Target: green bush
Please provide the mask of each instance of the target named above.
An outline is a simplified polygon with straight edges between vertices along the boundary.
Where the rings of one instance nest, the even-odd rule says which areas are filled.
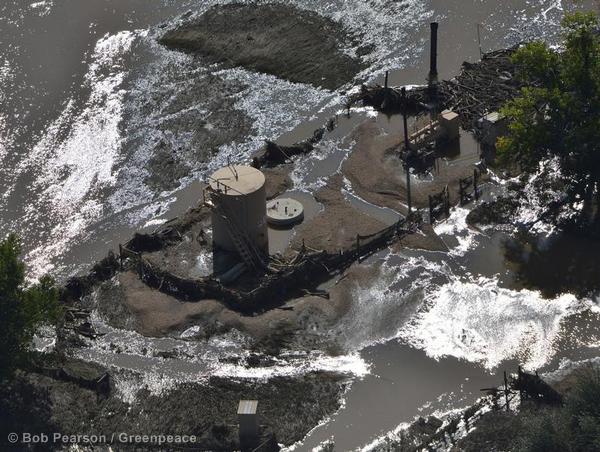
[[[592,366],[579,371],[577,378],[577,382],[568,397],[565,409],[568,417],[569,426],[572,433],[571,438],[574,450],[583,451],[600,451],[600,368]]]

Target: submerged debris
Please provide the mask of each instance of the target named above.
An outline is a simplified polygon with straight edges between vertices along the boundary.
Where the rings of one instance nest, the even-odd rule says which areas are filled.
[[[498,110],[508,101],[518,96],[521,85],[516,76],[516,67],[511,60],[511,56],[519,46],[513,47],[484,54],[481,61],[477,63],[463,62],[461,73],[454,79],[440,82],[438,88],[440,98],[445,106],[460,114],[462,126],[467,130],[475,130],[477,121],[487,113]]]
[[[295,144],[291,146],[281,146],[271,141],[267,141],[264,147],[252,158],[252,167],[259,169],[263,167],[271,167],[290,162],[292,157],[298,155],[304,155],[313,151],[316,144],[321,141],[325,133],[325,127],[315,130],[313,136],[306,140]]]
[[[400,113],[404,111],[410,115],[416,115],[428,111],[430,107],[427,104],[431,97],[426,86],[407,90],[406,98],[404,98],[400,89],[391,87],[384,87],[380,85],[370,86],[362,85],[360,92],[349,97],[346,102],[346,108],[350,109],[353,106],[358,103],[370,106],[379,111],[389,114],[393,114]]]

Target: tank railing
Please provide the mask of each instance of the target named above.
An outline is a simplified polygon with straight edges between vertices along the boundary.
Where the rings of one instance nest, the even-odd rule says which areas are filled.
[[[219,179],[212,178],[211,176],[207,176],[207,179],[214,181],[217,185],[217,189],[221,185],[225,187],[226,188],[225,192],[226,194],[228,189],[240,195],[245,195],[247,194],[243,193],[236,189],[224,183]],[[214,191],[210,185],[209,183],[209,189]]]
[[[258,261],[261,269],[266,268],[268,263],[268,256],[265,256],[261,250],[256,244],[248,235],[246,232],[243,236],[246,241],[247,241],[249,246],[255,257]],[[244,214],[247,218],[247,211],[246,213],[247,205],[243,203]],[[240,200],[236,200],[236,202],[240,203]]]
[[[235,179],[238,180],[239,178],[238,172],[237,171],[235,167],[231,162],[229,156],[227,159],[227,166],[234,175]]]
[[[235,221],[235,216],[227,206],[218,199],[223,195],[215,192],[213,195],[217,198],[214,207],[216,211],[224,220],[229,233],[240,255],[246,264],[257,269],[263,269],[267,266],[264,257],[261,252],[250,238],[246,232],[239,228],[239,226]]]
[[[239,255],[249,269],[259,270],[257,265],[256,261],[248,245],[248,241],[244,236],[235,226],[230,218],[228,218],[228,214],[224,210],[223,206],[218,203],[215,206],[215,210],[222,218],[225,223],[227,229],[236,249],[237,249]]]

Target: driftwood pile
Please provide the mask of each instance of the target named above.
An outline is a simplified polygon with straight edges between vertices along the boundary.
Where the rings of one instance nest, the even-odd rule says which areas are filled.
[[[440,100],[444,107],[451,109],[460,115],[462,125],[464,129],[471,130],[475,129],[479,119],[489,112],[497,111],[509,100],[518,96],[521,85],[516,76],[516,68],[510,58],[517,47],[496,51],[485,54],[479,63],[463,63],[461,72],[455,79],[440,82],[437,88]]]
[[[496,111],[507,101],[517,96],[521,85],[515,75],[516,69],[510,58],[518,46],[508,49],[500,50],[484,54],[481,61],[476,63],[463,63],[460,74],[452,80],[442,81],[431,87],[427,86],[417,87],[407,91],[406,101],[402,98],[401,89],[377,85],[371,86],[362,86],[360,92],[349,97],[346,103],[348,109],[358,103],[370,106],[379,111],[390,114],[401,113],[406,109],[408,115],[417,115],[432,110],[440,111],[450,109],[460,114],[462,127],[466,130],[475,130],[479,119],[489,112]]]
[[[90,293],[98,284],[111,278],[115,275],[119,268],[119,261],[111,250],[106,257],[94,265],[88,274],[69,278],[64,285],[59,290],[59,296],[61,301],[68,303],[72,303],[78,301],[84,296]]]
[[[183,235],[192,228],[195,224],[202,223],[208,224],[211,215],[209,210],[201,205],[188,211],[184,216],[175,218],[167,222],[153,232],[148,234],[144,233],[135,233],[133,237],[125,245],[126,248],[132,251],[140,253],[145,252],[152,252],[160,250],[167,246],[177,244],[183,240]],[[203,229],[200,232],[199,241],[205,233]]]
[[[393,114],[402,113],[406,108],[406,113],[410,115],[416,115],[428,111],[429,107],[430,95],[427,87],[418,87],[407,91],[406,98],[403,97],[401,89],[376,85],[372,86],[362,85],[360,92],[349,97],[346,102],[346,108],[349,109],[359,103],[372,107],[379,111],[389,114]]]

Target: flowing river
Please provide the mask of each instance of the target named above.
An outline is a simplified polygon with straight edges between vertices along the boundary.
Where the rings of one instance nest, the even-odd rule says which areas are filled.
[[[136,231],[151,229],[198,203],[198,181],[229,158],[242,160],[269,138],[284,144],[305,139],[330,116],[343,109],[341,94],[242,70],[199,67],[189,55],[168,51],[155,42],[162,29],[190,11],[201,12],[222,0],[47,0],[41,1],[5,0],[0,9],[0,236],[14,230],[22,237],[31,280],[49,272],[61,279],[84,271]],[[513,370],[518,362],[530,369],[551,370],[567,362],[596,356],[600,340],[597,300],[577,295],[572,284],[559,285],[553,272],[528,271],[505,260],[511,231],[469,229],[464,221],[469,210],[457,207],[436,229],[451,250],[447,253],[415,251],[377,253],[366,264],[378,269],[374,283],[356,286],[351,310],[331,333],[342,340],[345,354],[334,358],[317,352],[299,365],[287,363],[246,373],[238,367],[217,364],[217,358],[236,349],[242,339],[228,336],[195,351],[187,342],[174,339],[152,340],[106,327],[109,334],[81,357],[145,373],[144,383],[158,390],[172,382],[209,374],[250,376],[260,378],[315,369],[343,370],[353,379],[341,409],[314,429],[294,450],[308,450],[333,437],[339,451],[364,447],[418,415],[442,413],[474,402],[482,388],[498,384],[503,369]],[[285,2],[331,17],[356,33],[374,50],[366,57],[370,67],[357,76],[356,83],[382,81],[382,73],[389,68],[391,85],[424,83],[428,62],[427,43],[430,21],[440,21],[440,78],[450,78],[459,71],[461,62],[479,60],[477,24],[481,24],[481,46],[484,52],[536,37],[558,43],[560,19],[572,3],[559,0],[513,0],[501,2],[483,0],[306,0]],[[294,170],[295,190],[313,192],[327,172],[345,158],[350,149],[342,126],[339,132],[328,135],[318,156],[303,157]],[[593,244],[571,242],[539,232],[540,262],[569,260],[575,251],[589,272],[598,253]],[[156,183],[149,171],[158,142],[176,148],[185,164],[174,185]],[[213,127],[236,117],[235,132],[226,130],[215,141],[218,153],[208,161],[189,147],[195,127]],[[140,348],[183,349],[195,359],[180,360],[178,367],[141,356]],[[348,186],[348,196],[375,215],[390,219],[395,214],[370,206],[354,196]],[[122,380],[123,398],[131,397],[137,382]],[[382,128],[398,129],[399,121],[379,116]],[[546,284],[560,288],[544,298],[537,288]],[[108,342],[121,344],[124,356],[113,355]],[[354,122],[376,115],[370,110],[355,113]],[[201,94],[185,95],[196,87]]]

